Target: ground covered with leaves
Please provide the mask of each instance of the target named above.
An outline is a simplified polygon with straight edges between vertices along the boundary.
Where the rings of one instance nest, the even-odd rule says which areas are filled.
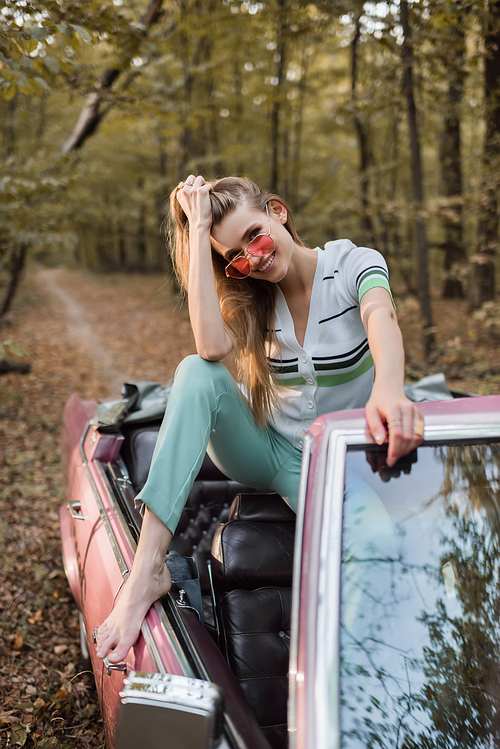
[[[32,372],[25,376],[10,374],[0,379],[0,745],[66,749],[100,749],[105,742],[92,674],[81,670],[77,612],[62,569],[58,512],[66,494],[60,467],[59,442],[63,405],[72,391],[89,400],[119,395],[121,383],[128,380],[154,380],[164,384],[171,378],[179,360],[194,349],[187,315],[165,279],[157,276],[101,275],[46,269],[31,273],[20,293],[9,330],[0,330],[0,340],[10,338],[25,348]],[[458,390],[483,394],[500,392],[500,328],[494,307],[474,317],[468,313],[466,301],[446,302],[434,299],[438,343],[437,360],[432,366],[423,363],[418,303],[401,292],[395,296],[405,339],[409,375],[413,378],[444,370],[450,385]]]
[[[0,379],[0,746],[50,747],[99,749],[105,742],[92,674],[80,669],[78,616],[62,567],[58,511],[66,495],[60,468],[60,432],[64,403],[73,391],[88,399],[119,394],[121,383],[130,379],[155,380],[163,384],[173,375],[177,361],[194,350],[187,317],[162,277],[93,277],[52,270],[33,274],[22,289],[10,329],[0,331],[1,339],[10,338],[26,348],[32,372],[25,376],[10,374]]]

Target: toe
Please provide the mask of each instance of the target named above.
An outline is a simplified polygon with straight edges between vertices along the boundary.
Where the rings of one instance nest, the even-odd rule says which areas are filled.
[[[118,663],[124,660],[128,654],[129,648],[119,645],[117,647],[109,652],[107,657],[110,663]]]
[[[116,643],[113,643],[111,635],[108,631],[101,632],[101,627],[98,634],[97,648],[96,652],[97,656],[101,658],[105,657],[108,652],[113,646]]]

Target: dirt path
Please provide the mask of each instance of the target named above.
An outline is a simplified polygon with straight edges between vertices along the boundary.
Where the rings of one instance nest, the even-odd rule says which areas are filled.
[[[104,741],[102,725],[91,673],[82,672],[79,665],[78,622],[75,608],[61,564],[58,511],[65,494],[59,463],[59,435],[64,404],[72,391],[87,399],[119,395],[122,382],[132,379],[153,380],[163,383],[170,379],[180,358],[194,351],[186,310],[181,310],[162,277],[101,276],[50,269],[37,272],[26,282],[17,301],[14,326],[0,337],[13,339],[27,349],[32,369],[28,376],[8,375],[0,378],[0,746],[15,745],[40,749],[101,749]]]
[[[93,365],[101,374],[109,388],[115,393],[119,393],[122,384],[127,378],[124,371],[120,371],[115,367],[111,349],[104,345],[95,326],[89,321],[85,305],[75,299],[61,284],[67,276],[62,270],[45,269],[37,273],[35,279],[36,284],[60,303],[61,316],[66,322],[66,332],[68,341],[75,345],[93,361]]]

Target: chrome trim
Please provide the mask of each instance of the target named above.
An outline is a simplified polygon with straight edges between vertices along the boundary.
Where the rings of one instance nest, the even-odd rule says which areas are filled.
[[[137,544],[131,533],[128,525],[122,521],[123,514],[121,509],[117,503],[104,468],[101,462],[97,461],[93,461],[96,469],[106,488],[108,499],[114,510],[122,530],[134,554],[137,548]],[[124,572],[129,573],[128,568]],[[124,579],[125,577],[125,573],[123,573]],[[112,533],[111,526],[110,529]]]
[[[125,480],[131,484],[132,484],[126,465],[123,459],[119,454],[116,460],[116,461],[116,462]]]
[[[128,569],[112,529],[106,512],[88,464],[84,449],[84,442],[91,424],[88,423],[81,438],[79,446],[80,455],[82,459],[82,464],[96,503],[100,517],[107,534],[121,574],[124,578],[126,573],[128,573]]]
[[[324,685],[324,671],[328,673],[330,689],[323,692],[319,689],[308,689],[308,702],[312,700],[313,713],[324,718],[316,718],[314,729],[316,745],[326,749],[340,749],[340,730],[332,732],[330,728],[332,721],[335,726],[340,726],[340,623],[338,614],[340,605],[340,587],[343,500],[345,477],[345,461],[347,441],[342,435],[334,432],[328,439],[326,474],[324,493],[325,497],[320,548],[320,564],[318,586],[318,609],[316,613],[316,643],[322,641],[323,647],[316,647],[314,685],[319,678]],[[340,550],[338,555],[330,553],[332,548]],[[333,673],[325,668],[327,663],[332,667]],[[328,568],[334,558],[334,569]],[[329,636],[324,638],[326,631]]]
[[[176,657],[180,664],[185,676],[194,677],[194,673],[193,669],[180,645],[178,637],[171,623],[168,618],[161,601],[157,601],[152,605],[159,619],[161,624],[164,628],[171,643]],[[160,658],[156,644],[146,622],[142,623],[147,629],[149,639],[146,640],[149,648],[151,644],[151,652],[154,649]],[[168,599],[173,602],[172,596],[168,593]],[[166,672],[162,664],[161,672]],[[182,622],[180,615],[177,619]],[[177,613],[173,605],[172,609]]]
[[[179,599],[175,600],[177,607],[184,609],[188,609],[196,613],[201,622],[200,612],[195,608],[188,603],[185,599],[186,591],[182,587],[179,591]]]
[[[117,745],[131,749],[141,745],[146,734],[148,745],[155,746],[171,745],[177,749],[187,746],[200,748],[220,746],[222,735],[223,694],[220,688],[215,684],[201,680],[177,675],[165,675],[136,672],[132,671],[124,681],[120,696],[120,704],[117,717]]]
[[[106,668],[107,674],[109,676],[111,676],[112,672],[115,671],[126,673],[128,668],[126,662],[122,661],[115,664],[110,662],[106,656],[103,660],[104,667]]]
[[[85,520],[89,518],[84,514],[81,501],[77,500],[73,500],[68,502],[66,506],[72,518],[76,520]],[[76,511],[78,507],[81,511]]]
[[[217,640],[217,644],[220,650],[220,630],[218,620],[216,613],[216,601],[214,585],[212,569],[211,561],[209,558],[207,561],[207,570],[210,588],[211,600]]]
[[[288,731],[290,749],[296,749],[296,733],[297,729],[296,720],[296,680],[298,668],[298,643],[300,599],[300,576],[306,494],[311,453],[313,440],[310,434],[305,435],[299,487],[296,525],[294,547],[293,583],[290,648],[289,673]]]
[[[222,690],[214,683],[189,677],[168,674],[164,675],[131,671],[125,680],[120,695],[122,704],[130,702],[155,705],[159,703],[168,706],[179,705],[188,712],[203,712],[221,704],[223,699]]]

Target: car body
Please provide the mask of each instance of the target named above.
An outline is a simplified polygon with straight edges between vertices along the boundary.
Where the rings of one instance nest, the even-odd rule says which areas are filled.
[[[92,631],[108,616],[132,565],[141,523],[132,501],[142,480],[133,460],[148,453],[139,470],[146,474],[159,423],[124,423],[120,430],[105,430],[89,423],[97,405],[72,396],[66,407],[63,448],[69,495],[60,512],[65,570],[81,616],[83,646],[87,643],[104,719],[108,749],[136,746],[181,749],[216,746],[243,749],[324,749],[396,746],[489,746],[497,743],[499,638],[494,616],[500,609],[493,593],[500,577],[500,459],[500,396],[473,397],[419,404],[425,418],[425,444],[390,469],[384,464],[385,448],[372,443],[362,410],[336,413],[316,419],[306,436],[297,520],[280,498],[254,493],[229,481],[208,466],[195,485],[196,490],[172,545],[183,555],[197,559],[204,596],[205,625],[182,581],[148,612],[138,641],[119,670],[96,657]],[[240,493],[230,512],[231,496]]]

